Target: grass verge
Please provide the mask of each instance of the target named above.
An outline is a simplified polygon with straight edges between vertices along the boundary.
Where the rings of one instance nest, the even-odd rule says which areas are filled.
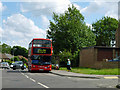
[[[119,74],[120,76],[119,70],[118,72],[118,68],[110,69],[100,69],[86,68],[73,68],[72,67],[71,72],[85,74],[89,74],[102,75],[118,75]],[[60,70],[66,70],[67,72],[67,68],[65,67],[60,67]]]

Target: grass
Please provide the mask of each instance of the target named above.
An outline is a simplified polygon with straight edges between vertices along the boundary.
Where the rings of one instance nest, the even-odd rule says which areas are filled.
[[[119,74],[120,76],[120,72],[118,72],[118,68],[110,69],[100,69],[86,68],[73,68],[72,67],[71,72],[85,74],[89,74],[102,75],[118,75]],[[67,68],[65,67],[60,67],[60,70],[64,70],[67,71]]]

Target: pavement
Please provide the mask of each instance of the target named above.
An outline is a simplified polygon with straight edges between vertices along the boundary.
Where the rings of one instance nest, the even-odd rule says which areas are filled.
[[[72,77],[85,78],[98,79],[118,79],[119,76],[117,75],[95,75],[83,74],[70,72],[62,70],[52,70],[51,73],[61,76]]]

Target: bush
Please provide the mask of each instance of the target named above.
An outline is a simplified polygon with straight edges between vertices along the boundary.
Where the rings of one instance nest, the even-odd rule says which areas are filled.
[[[76,51],[75,51],[73,55],[73,61],[72,59],[71,63],[73,67],[78,67],[79,65],[79,54],[80,50]]]
[[[14,58],[11,58],[11,61],[20,61],[19,57],[18,56],[14,56]]]
[[[13,62],[10,60],[5,60],[6,63],[7,61],[9,65]]]
[[[67,64],[67,59],[69,58],[71,61],[73,57],[71,52],[69,51],[64,50],[64,51],[59,53],[60,61],[60,66],[66,66]]]
[[[71,66],[74,67],[78,67],[79,65],[79,54],[80,50],[76,51],[72,54],[71,51],[68,51],[64,50],[64,51],[59,53],[60,61],[60,67],[66,67],[67,63],[67,61],[68,57],[71,61]]]

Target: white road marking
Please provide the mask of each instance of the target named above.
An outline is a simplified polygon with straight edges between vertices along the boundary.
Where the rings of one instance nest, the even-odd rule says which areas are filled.
[[[28,76],[21,72],[21,74],[30,79],[31,81],[36,82],[36,81]],[[39,82],[36,84],[38,84],[46,88],[50,88],[49,87]]]
[[[33,80],[31,81],[36,82],[34,79],[30,78],[30,80]]]
[[[24,73],[20,73],[23,75],[24,75]]]
[[[30,78],[26,75],[24,75],[28,78]]]
[[[46,88],[50,88],[49,87],[39,82],[38,83],[38,84]]]

